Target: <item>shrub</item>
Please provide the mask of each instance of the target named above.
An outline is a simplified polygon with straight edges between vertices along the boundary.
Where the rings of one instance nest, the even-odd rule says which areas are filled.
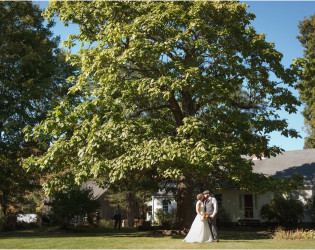
[[[101,219],[99,222],[99,227],[108,228],[113,228],[113,220],[109,220]]]
[[[65,227],[69,225],[72,218],[76,216],[84,216],[93,213],[96,209],[100,207],[100,203],[93,196],[91,189],[73,189],[66,192],[62,191],[56,192],[55,196],[53,197],[53,201],[48,204],[52,207],[51,212],[51,218],[55,218],[55,219],[59,225]]]
[[[8,231],[15,230],[17,227],[17,220],[16,215],[12,214],[7,214],[5,217],[5,219],[4,230]]]
[[[6,219],[6,218],[1,208],[0,209],[0,232],[3,231],[5,225]]]
[[[260,213],[262,218],[263,219],[269,222],[275,222],[279,225],[286,226],[294,226],[298,224],[301,220],[303,216],[303,206],[302,202],[295,200],[285,199],[284,197],[280,196],[276,196],[272,201],[262,206]]]
[[[315,230],[305,230],[301,229],[293,230],[285,230],[280,227],[278,228],[277,228],[273,236],[271,237],[274,239],[280,239],[291,240],[310,239],[315,239]]]
[[[140,230],[147,230],[151,229],[152,225],[151,227],[152,224],[151,221],[143,221],[142,224],[137,228]]]
[[[39,224],[36,222],[26,223],[28,222],[18,222],[17,225],[17,229],[28,229],[39,228]]]
[[[224,208],[220,208],[216,216],[217,221],[217,225],[227,226],[231,225],[231,221],[230,216],[226,211]]]
[[[306,213],[310,216],[313,223],[315,223],[315,198],[311,198],[313,199],[307,199],[306,202]]]
[[[156,220],[158,225],[161,225],[166,228],[170,228],[175,222],[176,216],[176,209],[172,209],[170,212],[166,212],[161,209],[157,209],[157,211],[155,213]]]

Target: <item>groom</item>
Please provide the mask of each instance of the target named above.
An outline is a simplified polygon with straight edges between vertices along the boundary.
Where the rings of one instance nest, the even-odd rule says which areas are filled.
[[[208,220],[209,225],[212,236],[213,241],[215,242],[219,242],[216,224],[216,215],[218,211],[218,209],[217,200],[213,197],[210,196],[210,192],[211,191],[207,190],[203,192],[204,198],[205,196],[204,202],[205,208],[205,212],[210,215],[210,218]]]

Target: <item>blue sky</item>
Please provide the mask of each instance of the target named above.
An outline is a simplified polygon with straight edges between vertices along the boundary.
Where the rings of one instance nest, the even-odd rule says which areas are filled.
[[[296,37],[299,35],[298,25],[299,21],[315,13],[315,1],[240,1],[250,5],[248,11],[253,13],[257,16],[251,25],[255,28],[257,32],[266,34],[266,40],[269,42],[274,42],[277,50],[283,54],[282,64],[288,68],[294,58],[301,57],[303,56],[303,49]],[[280,111],[279,113],[282,118],[287,120],[290,128],[296,129],[302,137],[298,139],[287,138],[276,132],[270,134],[270,145],[275,145],[280,147],[287,151],[294,150],[299,150],[303,149],[305,133],[303,128],[304,126],[304,120],[301,114],[303,107],[301,106],[298,110],[297,114],[292,114],[290,115],[284,111]],[[56,24],[53,30],[54,34],[61,36],[61,41],[65,40],[69,34],[72,34],[78,30],[73,26],[65,27],[57,20],[56,20]],[[41,8],[44,8],[48,6],[48,1],[33,2],[39,3]],[[297,96],[299,96],[297,90],[292,92]]]
[[[291,64],[294,58],[303,56],[303,49],[296,37],[299,35],[298,25],[299,21],[315,13],[315,1],[242,1],[250,6],[248,10],[256,15],[256,17],[252,24],[255,28],[257,32],[266,34],[266,40],[269,42],[274,42],[277,50],[283,54],[282,64],[287,67]],[[303,149],[305,133],[303,128],[304,126],[304,120],[301,113],[304,107],[300,106],[297,114],[290,115],[283,111],[278,113],[284,118],[288,120],[289,127],[296,129],[303,138],[295,139],[287,138],[278,133],[272,133],[271,136],[270,144],[279,146],[287,151]],[[298,91],[293,91],[294,95],[298,96]]]

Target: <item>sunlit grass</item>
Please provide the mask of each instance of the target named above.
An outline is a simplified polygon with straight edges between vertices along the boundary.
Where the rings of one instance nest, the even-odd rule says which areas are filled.
[[[260,249],[265,248],[300,249],[315,248],[315,240],[275,240],[270,238],[268,234],[258,233],[257,234],[238,231],[230,232],[221,231],[220,236],[220,243],[186,243],[182,241],[185,236],[163,236],[155,234],[151,231],[139,231],[134,228],[124,228],[120,231],[109,228],[83,228],[68,230],[61,230],[50,227],[33,230],[29,230],[0,233],[0,248],[13,249],[11,248],[20,249],[22,248],[27,249],[90,249],[154,249],[211,249]]]

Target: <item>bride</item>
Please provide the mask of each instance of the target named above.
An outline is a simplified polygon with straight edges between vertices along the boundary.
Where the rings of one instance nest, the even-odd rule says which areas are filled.
[[[212,238],[211,233],[207,219],[203,217],[205,212],[204,203],[202,202],[204,198],[203,194],[198,194],[197,197],[196,210],[197,214],[193,222],[189,232],[185,238],[184,241],[192,243],[193,242],[200,242],[198,243],[205,242],[212,242]]]

